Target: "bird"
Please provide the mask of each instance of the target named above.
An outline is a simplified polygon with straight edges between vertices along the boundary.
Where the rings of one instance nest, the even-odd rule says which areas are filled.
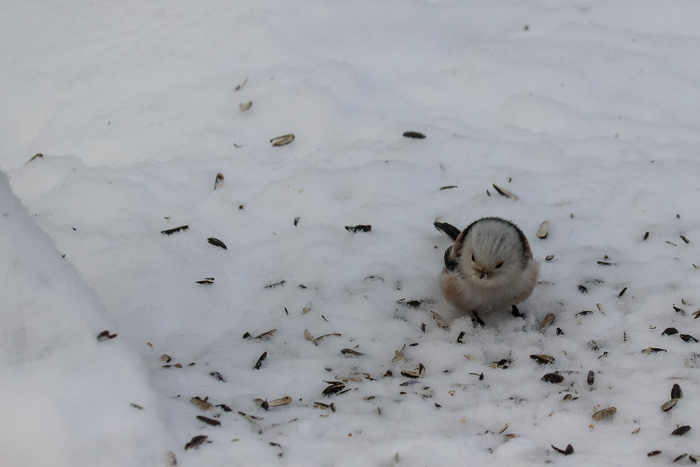
[[[539,272],[539,263],[533,258],[528,240],[522,231],[513,223],[498,217],[486,217],[475,221],[462,231],[450,224],[436,221],[434,227],[446,234],[455,242],[445,250],[444,265],[439,280],[441,291],[448,302],[465,314],[472,313],[479,324],[484,324],[477,314],[501,310],[511,307],[515,316],[519,315],[516,305],[530,297],[537,283]]]

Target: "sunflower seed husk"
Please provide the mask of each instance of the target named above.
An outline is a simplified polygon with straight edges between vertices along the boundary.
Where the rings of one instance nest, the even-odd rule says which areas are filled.
[[[438,326],[443,329],[449,329],[449,325],[439,314],[434,311],[431,311],[433,318]]]
[[[159,358],[167,363],[169,363],[171,361],[171,357],[166,354],[164,354]]]
[[[675,429],[671,434],[671,435],[676,436],[681,436],[687,433],[691,430],[691,426],[687,425],[685,425]]]
[[[650,232],[646,231],[648,232],[645,232],[645,234],[643,238],[643,240],[647,240],[649,237]]]
[[[457,338],[457,342],[461,344],[465,343],[462,340],[466,333],[465,331],[461,331]]]
[[[208,243],[215,246],[222,248],[225,250],[227,250],[227,246],[220,240],[216,238],[212,237],[207,239]]]
[[[295,137],[294,134],[287,134],[277,137],[273,138],[269,141],[271,142],[273,147],[277,146],[281,146],[289,144],[294,141]]]
[[[355,226],[345,226],[345,229],[350,232],[354,233],[361,232],[371,232],[373,226],[369,225],[357,225]]]
[[[274,334],[277,330],[278,329],[274,329],[267,331],[255,337],[256,340],[269,340]]]
[[[610,417],[616,413],[617,409],[615,407],[611,407],[609,408],[603,409],[596,412],[591,416],[595,420],[602,420],[606,418]]]
[[[568,456],[574,453],[574,449],[572,445],[570,444],[568,445],[567,445],[566,449],[562,449],[558,448],[553,445],[550,446],[556,451],[560,453]]]
[[[318,337],[316,337],[316,340],[317,342],[323,340],[328,337],[341,337],[341,334],[339,333],[330,333],[328,334],[322,335]]]
[[[404,361],[405,359],[401,351],[397,350],[395,352],[395,357],[391,361],[395,363],[400,361]]]
[[[204,411],[209,410],[214,406],[206,400],[209,398],[202,399],[197,396],[190,398],[190,402],[194,405],[198,407],[199,409]]]
[[[219,172],[216,176],[215,178],[215,182],[214,187],[215,190],[222,187],[223,186],[224,176],[223,174]]]
[[[498,432],[498,434],[501,434],[509,428],[509,424],[507,422]]]
[[[416,139],[423,139],[427,137],[423,134],[419,132],[413,131],[407,131],[403,133],[404,137]]]
[[[441,190],[445,190],[457,188],[459,187],[455,185],[447,185],[449,186],[444,186],[438,189]]]
[[[648,453],[647,454],[648,457],[651,457],[659,455],[663,452],[659,450],[655,450]]]
[[[662,333],[662,335],[666,335],[670,336],[671,335],[678,334],[678,330],[676,328],[670,327],[668,328],[666,328]]]
[[[672,409],[677,404],[678,400],[677,398],[672,398],[661,406],[661,409],[664,411],[668,411]]]
[[[517,200],[519,199],[518,196],[511,192],[496,185],[497,184],[492,184],[492,185],[497,192],[501,195],[506,197],[510,199]]]
[[[696,319],[700,318],[700,310],[693,312],[692,315],[694,318],[695,319]]]
[[[541,380],[549,383],[556,384],[560,383],[564,381],[564,377],[560,374],[557,372],[553,372],[555,373],[549,373],[544,375],[541,379]]]
[[[315,345],[319,345],[317,343],[317,341],[313,336],[308,330],[309,329],[305,329],[304,332],[304,336],[306,340],[311,342]]]
[[[551,356],[542,354],[532,354],[534,355],[530,355],[530,358],[536,361],[537,363],[542,365],[547,364],[551,364],[555,362],[555,358]]]
[[[695,343],[699,342],[698,339],[688,334],[679,334],[679,336],[683,341],[687,342],[691,342]]]
[[[649,347],[647,348],[642,350],[642,353],[650,354],[651,353],[667,352],[667,350],[662,348],[659,348]]]
[[[341,350],[341,354],[342,354],[347,357],[360,357],[365,355],[365,354],[354,350],[352,349],[346,348]]]
[[[280,282],[269,284],[264,286],[265,289],[269,289],[276,288],[282,286],[286,284],[286,282],[285,280],[281,280]]]
[[[543,332],[550,326],[554,323],[556,315],[553,313],[548,313],[543,320],[540,326],[540,332]]]
[[[550,254],[545,257],[545,261],[552,261],[550,260],[554,259],[555,255],[554,254]]]
[[[253,368],[253,369],[257,370],[261,368],[263,362],[267,357],[267,352],[265,351],[260,357],[257,361]]]
[[[98,334],[97,339],[99,341],[103,341],[111,339],[113,339],[118,336],[116,335],[118,334],[111,334],[108,329]]]
[[[684,235],[680,235],[680,238],[687,244],[691,243],[690,242]]]
[[[689,455],[689,459],[694,463],[700,463],[700,455]]]
[[[205,423],[212,426],[220,426],[221,422],[217,420],[209,418],[204,416],[198,415],[196,418],[204,423]]]
[[[324,389],[322,393],[322,395],[328,397],[332,395],[336,394],[344,390],[345,389],[345,385],[341,382],[333,381],[335,382],[326,382],[330,385]]]
[[[250,101],[243,103],[239,103],[239,109],[242,111],[240,112],[244,112],[248,110],[252,107],[252,101]]]
[[[284,396],[284,397],[273,400],[268,403],[269,407],[276,407],[280,406],[287,405],[292,402],[292,398],[289,396]]]
[[[537,238],[543,239],[547,238],[548,234],[549,226],[549,221],[544,221],[540,226],[536,234]]]
[[[683,393],[681,388],[678,384],[674,384],[671,391],[671,398],[674,398],[679,399],[683,397]]]
[[[221,382],[226,382],[223,376],[217,371],[214,371],[209,373],[209,375],[213,378]]]
[[[197,435],[199,436],[194,436],[185,446],[185,450],[195,448],[201,445],[208,440],[208,436],[204,435]]]
[[[684,316],[686,311],[678,307],[674,306],[673,305],[673,309],[679,314]]]
[[[584,286],[583,285],[579,285],[578,287],[579,291],[583,294],[587,294],[588,293],[588,289]]]
[[[592,370],[588,372],[587,377],[587,384],[590,386],[594,384],[595,378],[595,374]]]
[[[196,281],[197,284],[204,285],[210,285],[214,283],[215,279],[213,278],[205,278],[205,279],[198,281]]]
[[[621,290],[621,291],[618,295],[618,297],[622,297],[625,293],[627,291],[627,287],[626,287]]]
[[[30,162],[34,161],[36,159],[41,159],[44,157],[42,153],[38,153],[33,156],[27,161],[27,165]]]
[[[508,358],[506,358],[490,363],[489,366],[491,368],[496,368],[505,369],[509,368],[509,365],[512,364],[512,360]]]
[[[673,463],[675,463],[683,459],[688,456],[687,453],[685,453],[676,457],[673,461]]]
[[[160,233],[163,234],[167,235],[171,235],[177,232],[186,230],[190,229],[188,225],[184,225],[179,227],[178,227],[161,231]]]

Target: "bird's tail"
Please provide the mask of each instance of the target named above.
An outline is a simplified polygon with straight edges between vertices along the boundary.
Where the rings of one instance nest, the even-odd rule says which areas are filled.
[[[441,231],[450,237],[454,240],[456,240],[457,236],[462,232],[452,225],[448,223],[438,222],[434,222],[434,226],[437,230]]]

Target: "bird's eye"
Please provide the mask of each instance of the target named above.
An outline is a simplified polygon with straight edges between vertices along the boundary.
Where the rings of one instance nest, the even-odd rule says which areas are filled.
[[[474,263],[475,261],[475,257],[473,253],[471,257],[471,258]]]
[[[499,268],[503,265],[503,261],[499,262],[495,267],[495,268]]]

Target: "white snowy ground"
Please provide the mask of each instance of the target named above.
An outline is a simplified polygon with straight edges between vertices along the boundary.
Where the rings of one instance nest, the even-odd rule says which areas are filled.
[[[0,8],[0,169],[0,283],[2,326],[0,330],[0,466],[181,465],[363,465],[667,465],[683,453],[700,454],[700,344],[680,334],[700,338],[700,270],[700,111],[700,4],[693,1],[352,1],[75,2],[6,0]],[[482,216],[502,216],[523,228],[541,265],[541,282],[516,319],[508,311],[483,316],[486,327],[474,327],[469,317],[454,316],[447,331],[439,327],[430,312],[453,316],[436,285],[448,241],[431,226],[436,217],[462,227]],[[677,382],[685,395],[671,411],[660,410]],[[264,410],[254,399],[273,400],[290,395],[291,403]],[[350,392],[323,397],[323,390],[339,379]],[[297,135],[290,145],[272,148],[269,139],[288,133]],[[423,363],[427,372],[418,380],[400,376]],[[372,224],[370,233],[349,233],[343,226]],[[534,235],[543,220],[552,224],[545,241]],[[553,355],[553,365],[537,365],[531,354]],[[190,402],[195,395],[215,405],[205,412]],[[518,195],[518,201],[497,195],[494,183]],[[547,384],[541,377],[558,370],[564,382]],[[613,416],[594,421],[594,411],[615,407]],[[548,313],[556,314],[555,323],[540,333],[540,324]],[[207,441],[186,451],[185,445],[202,434]],[[160,231],[183,225],[190,228],[166,237]],[[209,236],[225,242],[228,251],[206,243]],[[408,130],[425,133],[422,140],[401,137]],[[685,424],[693,428],[681,437],[670,434]],[[347,358],[340,350],[353,349],[365,355]],[[205,425],[197,416],[220,421],[220,426]],[[226,176],[222,186],[213,190],[218,172]],[[97,341],[104,329],[118,336]],[[250,101],[253,108],[243,113],[238,104]],[[397,301],[421,301],[416,309]],[[213,276],[211,286],[195,282]],[[661,335],[672,326],[679,334]]]

